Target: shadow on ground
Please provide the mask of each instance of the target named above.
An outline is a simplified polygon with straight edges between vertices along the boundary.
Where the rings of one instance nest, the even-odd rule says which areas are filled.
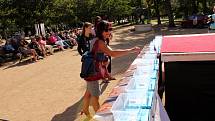
[[[27,60],[25,61],[19,62],[15,62],[11,65],[6,66],[3,70],[9,69],[15,67],[27,65],[35,63],[36,62],[29,61],[31,60]]]
[[[8,121],[10,120],[0,119],[0,121]]]
[[[60,114],[56,114],[51,120],[52,121],[74,121],[76,119],[77,115],[81,110],[82,100],[83,102],[83,97],[73,105],[67,108],[64,112]]]
[[[83,97],[73,105],[69,107],[63,112],[61,114],[57,114],[50,120],[53,121],[73,121],[78,117],[76,116],[80,115],[82,105],[83,99]],[[108,83],[103,83],[103,82],[100,84],[101,88],[101,93],[103,93],[107,87],[108,85]],[[87,118],[83,121],[89,121],[89,119]]]
[[[157,25],[153,27],[155,32],[155,34],[164,35],[178,35],[193,34],[197,34],[208,33],[208,28],[182,28],[182,27],[178,25],[175,27],[168,27],[167,25],[163,25],[157,26]]]
[[[125,24],[113,26],[113,30],[121,29],[122,28],[127,27],[133,25],[129,23],[128,23],[126,24]]]
[[[154,39],[155,35],[153,32],[132,32],[128,33],[120,33],[120,36],[116,37],[120,39],[117,39],[113,42],[117,42],[113,45],[111,45],[111,48],[116,49],[122,49],[131,48],[135,46],[137,46],[141,48],[142,49],[147,45]],[[133,54],[126,55],[121,57],[115,58],[112,59],[112,74],[114,75],[119,74],[126,71],[130,65],[134,60],[137,56],[137,54],[131,53]],[[127,61],[122,61],[125,60]]]

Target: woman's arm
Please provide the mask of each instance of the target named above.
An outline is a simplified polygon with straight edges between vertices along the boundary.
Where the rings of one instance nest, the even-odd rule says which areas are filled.
[[[99,43],[99,49],[103,52],[110,56],[114,57],[118,57],[126,55],[130,53],[134,53],[135,52],[139,53],[140,52],[140,48],[139,47],[135,47],[128,49],[121,49],[113,50],[102,41],[97,42]]]

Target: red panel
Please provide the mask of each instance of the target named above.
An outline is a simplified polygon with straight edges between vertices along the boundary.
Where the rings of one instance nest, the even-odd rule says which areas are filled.
[[[164,36],[163,38],[161,50],[162,53],[170,52],[168,53],[174,52],[172,53],[183,52],[215,52],[215,34],[198,34],[193,35],[182,35]]]

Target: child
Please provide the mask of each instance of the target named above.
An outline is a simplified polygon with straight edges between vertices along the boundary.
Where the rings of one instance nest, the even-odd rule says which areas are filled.
[[[108,83],[110,79],[111,80],[117,80],[113,77],[112,77],[110,73],[109,73],[107,68],[109,64],[109,59],[108,55],[103,54],[105,53],[100,53],[98,52],[96,56],[96,60],[100,62],[102,67],[103,67],[105,71],[103,81],[104,83]]]

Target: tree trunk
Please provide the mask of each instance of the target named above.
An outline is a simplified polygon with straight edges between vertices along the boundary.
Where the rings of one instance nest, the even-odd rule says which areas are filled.
[[[183,2],[182,0],[180,5],[184,7],[181,8],[183,8],[184,16],[183,14],[184,19],[187,19],[189,14],[188,9],[188,5],[189,5],[187,0],[183,0]]]
[[[192,15],[193,14],[197,14],[198,12],[198,8],[196,4],[196,0],[192,0],[192,4],[191,2],[193,11]]]
[[[171,5],[171,0],[165,0],[166,6],[166,10],[168,15],[169,23],[169,27],[175,27],[174,19]]]
[[[204,0],[202,1],[203,9],[203,13],[206,14],[207,12],[207,4],[206,0]]]
[[[159,0],[154,0],[155,8],[157,19],[158,21],[158,25],[161,24],[160,13],[159,8],[158,4],[159,6]]]
[[[5,28],[1,29],[3,30],[3,34],[2,37],[3,39],[7,39],[7,33]]]

